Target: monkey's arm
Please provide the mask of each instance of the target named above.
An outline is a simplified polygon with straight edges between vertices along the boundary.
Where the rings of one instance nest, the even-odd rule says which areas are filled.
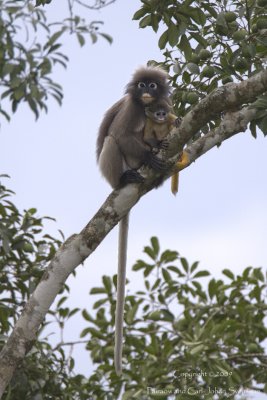
[[[170,130],[174,127],[179,127],[180,124],[182,119],[171,113],[169,113],[168,116],[168,128],[170,133]]]
[[[109,132],[109,129],[114,119],[122,107],[126,99],[125,97],[116,102],[108,111],[107,111],[101,124],[99,130],[99,132],[97,140],[97,150],[96,148],[97,160],[98,160],[103,147],[104,142]]]
[[[169,113],[168,116],[168,121],[172,124],[174,124],[178,117],[175,115],[171,113]]]
[[[126,161],[126,162],[130,169],[139,169],[142,165],[146,165],[158,171],[164,171],[166,168],[166,162],[157,157],[152,151],[148,149],[145,143],[142,138],[142,132],[138,133],[134,133],[127,135],[122,135],[118,140],[118,144],[121,151]]]
[[[144,130],[144,141],[149,145],[150,149],[166,149],[168,146],[168,141],[164,140],[164,139],[168,134],[169,133],[171,128],[169,128],[168,123],[168,121],[162,124],[157,123],[159,122],[154,121],[151,119],[147,118]]]

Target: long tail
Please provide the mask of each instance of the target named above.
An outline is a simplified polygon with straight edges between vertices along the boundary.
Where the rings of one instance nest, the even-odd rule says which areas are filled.
[[[117,287],[117,297],[115,319],[115,339],[114,360],[115,368],[117,375],[121,375],[122,371],[122,359],[123,337],[123,325],[124,305],[125,293],[126,273],[127,251],[128,233],[129,217],[129,213],[124,217],[123,217],[119,224],[119,232],[118,255],[118,264]]]
[[[174,195],[176,195],[178,191],[179,183],[179,174],[178,172],[176,173],[175,174],[171,176],[171,190]]]

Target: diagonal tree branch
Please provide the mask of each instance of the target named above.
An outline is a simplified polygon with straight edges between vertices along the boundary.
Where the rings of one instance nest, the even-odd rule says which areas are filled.
[[[147,178],[142,185],[133,184],[127,186],[122,189],[113,191],[92,219],[79,234],[71,236],[60,248],[46,270],[40,282],[29,300],[16,324],[12,333],[0,355],[0,399],[15,370],[32,346],[36,338],[39,328],[56,296],[60,291],[64,283],[77,266],[87,258],[98,246],[105,237],[119,221],[139,200],[145,194],[156,186],[159,176],[154,171],[142,168]],[[188,156],[188,165],[211,149],[237,133],[245,130],[248,124],[253,118],[255,111],[247,106],[241,109],[242,105],[250,103],[259,95],[267,91],[267,71],[265,70],[239,84],[229,84],[214,91],[197,105],[186,115],[179,128],[175,130],[170,146],[174,156],[172,161],[176,160],[178,155],[192,136],[216,114],[225,112],[220,126],[201,137],[185,149]],[[171,166],[162,179],[166,179],[178,169]]]

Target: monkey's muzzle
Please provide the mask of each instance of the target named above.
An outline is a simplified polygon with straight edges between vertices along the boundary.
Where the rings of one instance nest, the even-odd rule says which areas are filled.
[[[148,104],[152,102],[153,101],[153,97],[148,93],[144,93],[141,97],[142,101],[144,104]]]

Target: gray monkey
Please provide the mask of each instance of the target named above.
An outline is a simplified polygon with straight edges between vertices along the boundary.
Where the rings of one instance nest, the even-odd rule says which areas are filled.
[[[170,88],[168,84],[168,75],[164,70],[158,67],[142,67],[135,72],[131,80],[126,87],[125,96],[113,105],[106,113],[100,126],[97,141],[97,159],[101,171],[103,175],[113,188],[118,188],[130,183],[134,183],[143,182],[143,178],[137,171],[142,165],[146,165],[158,171],[164,171],[166,168],[166,163],[158,157],[147,144],[144,140],[144,131],[146,120],[145,108],[150,105],[162,101],[169,101]],[[127,240],[128,234],[129,214],[120,220],[119,230],[118,270],[117,285],[117,297],[115,321],[115,340],[114,361],[116,373],[120,375],[122,371],[123,314],[124,308],[127,250]]]

